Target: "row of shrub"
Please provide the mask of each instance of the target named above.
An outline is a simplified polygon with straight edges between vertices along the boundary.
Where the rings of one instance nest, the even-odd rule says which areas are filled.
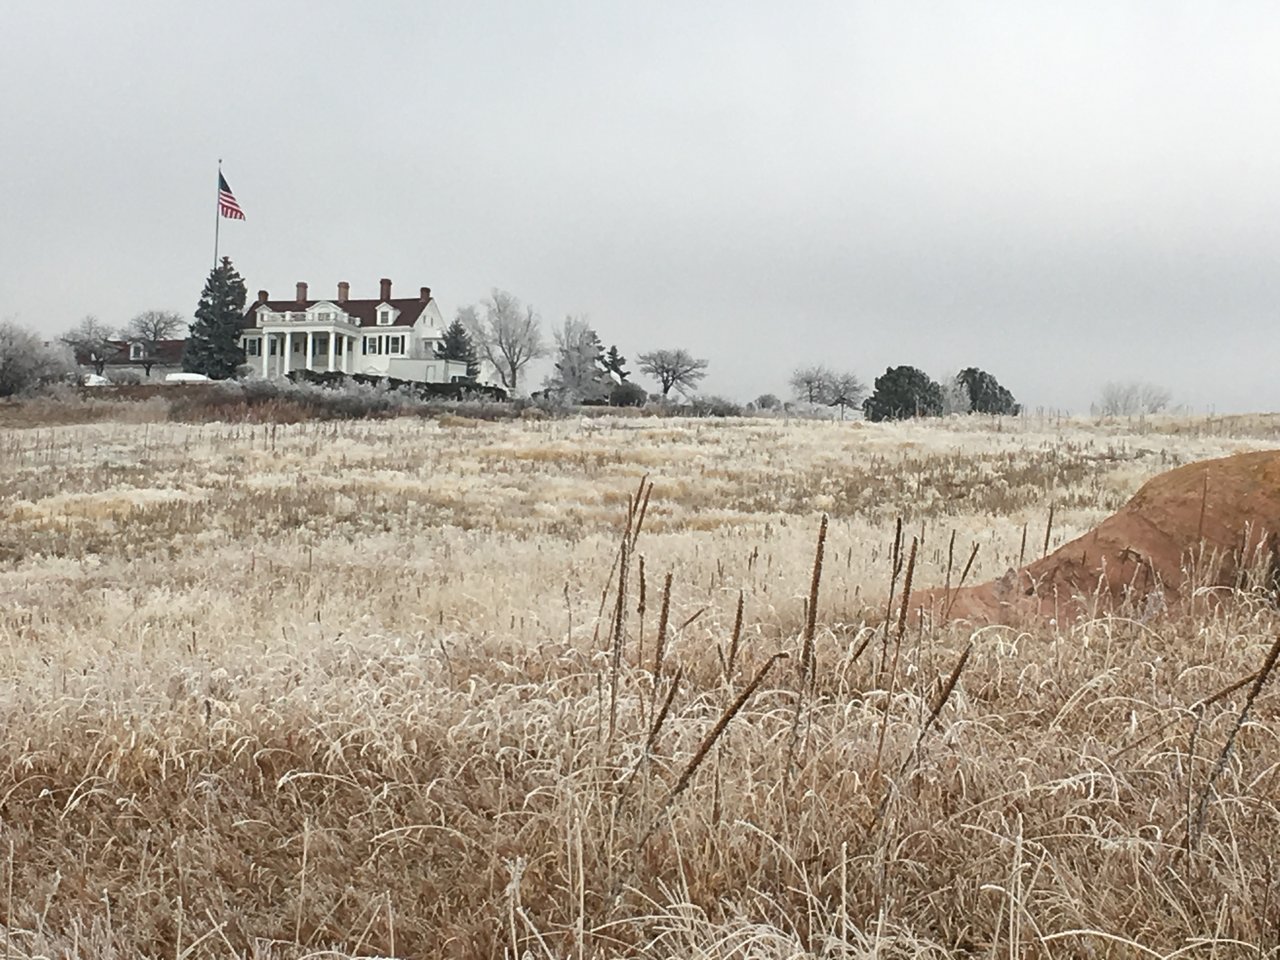
[[[334,389],[344,389],[354,385],[424,401],[437,400],[473,401],[477,400],[504,401],[508,399],[508,393],[499,387],[468,381],[449,383],[427,383],[366,374],[320,371],[299,370],[288,373],[288,379],[294,383],[306,383]],[[259,380],[245,380],[245,384],[266,382]]]
[[[287,380],[252,379],[186,386],[162,391],[169,401],[170,419],[184,421],[296,422],[309,420],[362,419],[402,416],[432,417],[448,414],[483,420],[623,413],[619,408],[566,405],[549,398],[506,400],[503,392],[491,389],[423,389],[458,385],[400,384],[373,377],[343,377],[312,374]],[[754,412],[722,398],[706,397],[675,403],[649,403],[643,408],[629,408],[631,416],[660,416],[733,417]],[[122,388],[121,392],[141,392],[146,388]]]
[[[386,378],[310,375],[286,380],[251,379],[185,387],[170,393],[170,419],[182,421],[206,421],[297,422],[307,420],[365,419],[410,415],[432,416],[465,408],[468,416],[484,419],[506,418],[517,414],[502,392],[490,389],[457,389],[457,385],[389,383]],[[421,388],[448,387],[452,389],[436,391]]]
[[[245,422],[286,423],[319,420],[390,418],[400,416],[436,417],[449,415],[478,420],[575,416],[735,417],[775,413],[762,404],[743,405],[716,396],[694,397],[678,401],[651,396],[619,405],[579,405],[549,396],[511,399],[499,388],[467,383],[427,384],[371,376],[301,371],[284,380],[250,379],[174,384],[154,381],[79,388],[57,384],[23,400],[8,400],[0,414],[0,423],[11,426],[30,426],[118,419],[170,420],[181,422]]]

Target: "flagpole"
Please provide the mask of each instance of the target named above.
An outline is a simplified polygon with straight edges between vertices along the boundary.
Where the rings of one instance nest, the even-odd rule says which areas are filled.
[[[215,239],[213,263],[213,267],[216,269],[218,265],[218,250],[219,244],[220,214],[219,204],[220,200],[221,166],[222,158],[218,158],[218,174],[219,178],[218,182],[215,186]]]

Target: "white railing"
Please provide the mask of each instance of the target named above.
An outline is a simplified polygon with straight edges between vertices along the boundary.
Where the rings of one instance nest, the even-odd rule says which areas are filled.
[[[347,326],[358,326],[357,322],[344,313],[321,316],[312,315],[304,311],[283,311],[279,312],[258,312],[256,323],[258,327],[269,325],[296,323],[316,323],[337,324]]]

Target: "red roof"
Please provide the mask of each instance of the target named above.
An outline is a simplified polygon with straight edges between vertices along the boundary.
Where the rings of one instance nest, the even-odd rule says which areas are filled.
[[[182,339],[169,339],[156,341],[153,355],[159,364],[180,364],[185,350],[186,338]]]
[[[302,312],[319,303],[330,303],[350,316],[362,327],[377,327],[377,308],[386,303],[400,312],[391,326],[411,326],[417,321],[426,307],[434,298],[424,301],[419,298],[365,299],[350,299],[343,301],[329,298],[302,300],[268,300],[264,303],[272,312]],[[246,328],[256,327],[257,310],[263,305],[263,301],[256,301],[249,306],[245,314],[242,325]]]
[[[153,363],[160,365],[177,365],[181,363],[186,341],[181,339],[156,340],[154,350],[147,352],[144,347],[144,356]],[[108,342],[105,363],[109,365],[119,365],[140,364],[144,362],[143,358],[131,359],[131,344],[139,341],[112,340]],[[77,363],[84,365],[92,365],[93,361],[89,350],[78,348],[74,351]]]

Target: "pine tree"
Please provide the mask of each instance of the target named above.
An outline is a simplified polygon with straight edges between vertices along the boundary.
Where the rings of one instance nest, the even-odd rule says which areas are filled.
[[[626,358],[619,353],[616,345],[611,345],[607,352],[602,353],[598,362],[606,372],[616,375],[618,382],[626,382],[629,376],[629,371],[625,370]]]
[[[944,406],[942,387],[916,367],[900,366],[886,369],[886,373],[874,380],[874,393],[864,401],[863,408],[867,419],[872,421],[895,420],[926,416],[941,416]]]
[[[220,264],[211,271],[200,299],[184,350],[183,369],[188,372],[201,373],[213,379],[232,378],[246,359],[240,341],[247,288],[228,257],[223,257]]]
[[[553,331],[557,349],[557,357],[553,374],[546,380],[546,388],[561,399],[578,403],[595,403],[608,399],[613,382],[603,367],[604,350],[597,334],[589,325],[585,318],[568,316],[561,328]]]
[[[480,375],[480,365],[475,345],[465,325],[460,318],[456,318],[446,330],[442,343],[436,346],[436,358],[464,362],[467,366],[467,376],[473,380]]]
[[[968,412],[1016,416],[1020,411],[1020,406],[1010,391],[999,383],[994,376],[978,368],[972,367],[960,370],[955,379],[955,383],[964,385],[970,401]]]

